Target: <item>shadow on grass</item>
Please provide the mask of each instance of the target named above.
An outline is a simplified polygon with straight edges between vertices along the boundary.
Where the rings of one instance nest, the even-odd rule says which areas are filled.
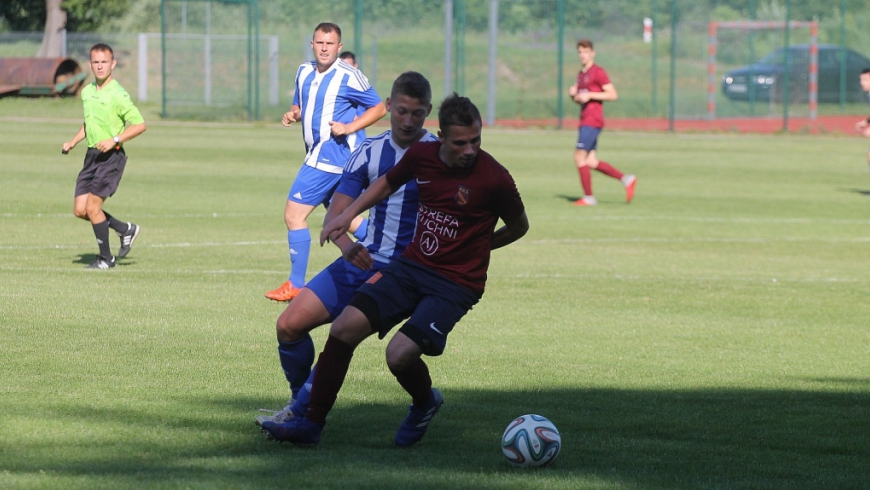
[[[866,197],[870,197],[870,189],[862,189],[852,188],[850,189],[844,189],[845,191],[853,193],[860,194]]]
[[[671,391],[578,389],[496,392],[444,389],[445,403],[425,439],[411,449],[396,449],[391,440],[407,409],[401,400],[389,404],[339,404],[332,413],[319,448],[307,450],[266,440],[252,423],[261,400],[189,397],[178,401],[181,407],[167,416],[167,410],[102,410],[82,406],[73,411],[57,413],[49,422],[57,427],[92,425],[112,428],[95,440],[54,441],[37,438],[16,448],[3,450],[5,475],[48,475],[129,488],[157,486],[211,488],[528,488],[865,488],[870,474],[870,394],[853,390],[868,387],[868,378],[810,380],[825,384],[825,389],[848,387],[854,391],[761,391],[732,389]],[[516,415],[538,413],[549,417],[560,430],[564,447],[554,467],[536,471],[516,471],[503,462],[499,442],[503,429]],[[5,414],[15,410],[0,402]]]

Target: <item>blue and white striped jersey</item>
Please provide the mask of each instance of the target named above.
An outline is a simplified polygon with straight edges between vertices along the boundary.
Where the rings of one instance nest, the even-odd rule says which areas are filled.
[[[317,72],[315,61],[303,63],[297,71],[293,104],[300,107],[303,136],[306,147],[306,154],[305,164],[330,173],[340,174],[356,142],[355,134],[332,138],[329,121],[348,123],[353,122],[359,107],[370,108],[381,102],[380,97],[361,72],[342,60],[338,60],[323,73]]]
[[[413,238],[417,219],[418,196],[416,182],[411,181],[398,189],[393,194],[370,209],[368,218],[369,222],[366,236],[361,242],[368,250],[374,259],[380,262],[388,262],[401,254]],[[354,198],[358,198],[370,184],[383,175],[399,161],[406,151],[395,144],[391,138],[391,130],[382,134],[368,139],[352,154],[345,168],[336,191]],[[427,131],[420,141],[439,141],[436,136]]]

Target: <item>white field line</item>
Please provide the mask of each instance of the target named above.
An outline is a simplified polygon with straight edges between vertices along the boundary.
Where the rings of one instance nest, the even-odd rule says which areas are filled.
[[[276,213],[180,213],[176,214],[136,214],[135,219],[149,218],[153,219],[174,218],[220,218],[255,217],[274,216]],[[39,218],[76,218],[72,213],[0,213],[0,218],[22,218],[26,219]]]
[[[188,242],[157,244],[149,244],[137,245],[137,248],[182,248],[205,247],[227,247],[252,246],[286,244],[286,240],[276,240],[272,241],[250,241],[228,242],[210,242],[192,243]],[[4,245],[0,245],[0,250],[37,250],[60,249],[77,249],[90,246],[90,244],[81,244],[79,245],[34,245],[28,246]]]
[[[580,238],[558,239],[548,239],[530,240],[522,243],[538,245],[588,243],[707,243],[773,243],[786,242],[797,243],[801,242],[810,243],[870,243],[870,237],[837,238],[815,237],[773,237],[769,238],[751,237],[732,237],[720,238],[700,237],[678,238],[618,238],[584,239]]]

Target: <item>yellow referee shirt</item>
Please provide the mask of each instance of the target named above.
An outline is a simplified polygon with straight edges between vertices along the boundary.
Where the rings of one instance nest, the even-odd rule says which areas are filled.
[[[127,123],[134,124],[144,123],[144,119],[127,92],[114,78],[97,91],[96,82],[87,85],[81,92],[84,110],[84,121],[88,148],[93,148],[100,141],[112,138],[122,133]]]

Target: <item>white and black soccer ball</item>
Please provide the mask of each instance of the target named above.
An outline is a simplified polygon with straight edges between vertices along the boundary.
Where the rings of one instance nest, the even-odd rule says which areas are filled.
[[[535,414],[527,414],[517,418],[508,425],[502,437],[502,448],[504,456],[511,465],[519,467],[540,467],[545,466],[553,462],[559,454],[561,447],[561,438],[558,430],[552,422],[543,416]]]

